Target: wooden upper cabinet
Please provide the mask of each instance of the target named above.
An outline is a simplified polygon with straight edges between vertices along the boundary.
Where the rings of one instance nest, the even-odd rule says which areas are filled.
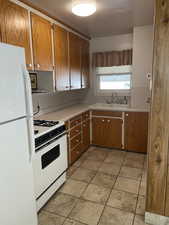
[[[50,22],[43,18],[39,16],[32,13],[31,13],[32,33],[33,50],[34,60],[34,64],[35,70],[48,71],[53,71],[53,66],[52,47],[52,26]]]
[[[146,153],[147,151],[148,130],[148,113],[146,112],[125,112],[125,149],[133,151],[138,152]]]
[[[54,28],[54,46],[55,64],[56,82],[56,89],[59,91],[69,90],[70,88],[70,84],[69,67],[68,48],[68,32],[64,29],[61,27],[55,25]]]
[[[72,89],[80,89],[81,87],[81,39],[76,35],[72,33],[69,33],[69,54],[70,70],[71,88]]]
[[[89,64],[89,42],[83,39],[81,39],[81,83],[82,81],[81,86],[83,88],[88,88],[89,86],[89,75],[90,71]]]
[[[0,16],[1,22],[1,36],[2,42],[4,42],[13,45],[19,46],[24,48],[25,52],[27,68],[31,70],[32,68],[31,50],[30,45],[29,21],[29,18],[28,11],[22,7],[12,2],[7,0],[5,1],[1,0],[2,5],[1,10],[1,18]]]

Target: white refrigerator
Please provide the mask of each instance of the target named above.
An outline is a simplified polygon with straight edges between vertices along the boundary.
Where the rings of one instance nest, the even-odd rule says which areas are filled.
[[[30,79],[25,64],[25,58],[24,49],[17,47],[1,43],[0,46],[0,224],[5,225],[37,225],[36,203],[35,199],[33,179],[32,159],[34,152],[34,141],[33,118]]]

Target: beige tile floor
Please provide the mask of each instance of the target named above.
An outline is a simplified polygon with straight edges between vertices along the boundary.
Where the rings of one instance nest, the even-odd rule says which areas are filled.
[[[62,187],[51,199],[39,213],[39,225],[145,225],[144,220],[145,204],[146,182],[146,156],[141,154],[120,151],[118,150],[112,150],[101,148],[91,147],[79,160],[74,163],[67,173],[67,181]]]

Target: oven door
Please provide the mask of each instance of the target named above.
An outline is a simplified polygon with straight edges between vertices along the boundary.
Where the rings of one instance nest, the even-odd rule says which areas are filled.
[[[62,175],[67,168],[68,164],[67,155],[67,139],[66,134],[65,134],[47,145],[43,147],[36,152],[35,153],[33,161],[34,177],[35,183],[35,187],[36,199],[39,198],[42,193],[46,191],[59,176]]]

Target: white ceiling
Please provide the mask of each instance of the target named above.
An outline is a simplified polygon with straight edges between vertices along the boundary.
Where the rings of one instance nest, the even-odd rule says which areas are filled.
[[[98,37],[109,36],[115,34],[123,34],[132,32],[133,27],[136,26],[148,25],[153,23],[154,0],[97,0],[97,9],[96,13],[91,16],[83,18],[73,15],[71,11],[71,0],[28,0],[38,6],[46,10],[54,16],[55,16],[59,19],[91,37]]]

